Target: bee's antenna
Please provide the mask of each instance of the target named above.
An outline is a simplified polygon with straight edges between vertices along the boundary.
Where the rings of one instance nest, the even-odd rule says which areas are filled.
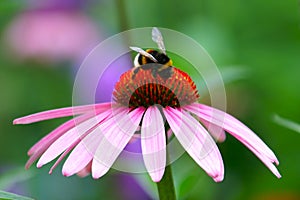
[[[157,42],[158,47],[162,53],[166,55],[166,51],[165,46],[164,44],[162,35],[158,28],[154,27],[152,30],[152,39],[156,44]]]
[[[142,49],[138,47],[128,47],[132,50],[135,51],[148,58],[155,62],[158,62],[152,55]]]

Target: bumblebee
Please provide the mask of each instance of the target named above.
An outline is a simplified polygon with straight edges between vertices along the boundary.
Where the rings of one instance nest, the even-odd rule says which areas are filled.
[[[158,104],[164,107],[168,107],[179,108],[185,105],[189,105],[197,101],[199,95],[195,84],[188,74],[173,66],[172,60],[167,56],[161,33],[157,28],[152,28],[152,39],[158,46],[158,50],[150,49],[144,50],[137,47],[129,47],[138,53],[134,60],[134,67],[121,75],[120,80],[116,83],[114,92],[113,93],[114,101],[120,104],[133,109],[141,106],[145,108]]]
[[[158,75],[165,80],[166,80],[172,76],[173,72],[173,63],[171,59],[167,56],[165,48],[163,41],[163,38],[161,33],[157,28],[153,28],[152,33],[152,40],[156,43],[157,43],[159,51],[152,49],[150,49],[144,50],[138,47],[130,47],[132,50],[138,52],[134,60],[134,64],[135,68],[133,72],[132,79],[134,79],[137,73],[141,70],[151,70],[151,73],[155,79]]]

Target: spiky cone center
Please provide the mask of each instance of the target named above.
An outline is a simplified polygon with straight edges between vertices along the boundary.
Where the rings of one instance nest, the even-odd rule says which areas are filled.
[[[196,102],[199,96],[196,86],[188,74],[176,68],[172,67],[172,69],[169,77],[161,76],[157,73],[153,73],[153,69],[158,66],[154,65],[152,70],[152,68],[146,70],[142,69],[136,73],[134,69],[128,71],[121,75],[120,80],[116,83],[113,95],[114,101],[124,106],[131,108],[136,108],[142,106],[146,108],[153,105],[158,104],[164,107],[170,106],[171,107],[178,107],[190,104]]]

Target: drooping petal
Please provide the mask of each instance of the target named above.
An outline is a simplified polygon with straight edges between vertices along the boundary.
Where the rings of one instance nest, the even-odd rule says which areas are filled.
[[[111,121],[113,121],[112,115],[109,116],[111,117],[106,118],[103,122],[92,130],[83,138],[82,138],[80,143],[76,146],[67,159],[63,166],[62,172],[64,176],[70,176],[80,171],[90,163],[91,163],[98,146],[104,136],[103,133],[114,127],[112,126]],[[118,108],[114,110],[113,109],[113,113],[117,115],[122,114],[128,110],[123,108],[122,108]]]
[[[75,146],[79,144],[80,140],[81,139],[77,139],[73,144],[64,151],[56,161],[52,167],[50,168],[49,173],[50,174],[52,174],[53,171],[58,165],[67,155]]]
[[[104,127],[105,122],[109,122],[111,118],[110,118],[106,121],[105,121],[94,129],[85,137],[82,140],[74,149],[69,156],[65,162],[63,166],[62,172],[64,176],[70,176],[76,173],[77,173],[84,168],[87,164],[91,162],[95,153],[100,142],[104,136],[102,132],[103,131],[107,131]],[[109,127],[107,128],[111,128],[113,127]]]
[[[62,172],[64,176],[70,176],[82,170],[82,172],[78,175],[80,176],[84,176],[84,168],[91,168],[91,161],[98,144],[98,142],[96,142],[101,140],[101,135],[97,134],[100,126],[105,126],[105,120],[109,119],[110,113],[111,115],[111,110],[110,110],[106,112],[109,114],[107,116],[100,125],[97,124],[86,132],[85,133],[82,137],[78,139],[69,147],[65,151],[58,159],[55,163],[51,168],[49,172],[51,174],[53,170],[70,151],[76,146],[76,147],[66,161],[63,167],[63,168]],[[115,111],[117,114],[119,109],[115,109]],[[88,163],[90,163],[90,166],[88,166]]]
[[[184,148],[200,167],[202,167],[207,173],[210,176],[217,182],[222,181],[224,176],[224,168],[222,158],[220,153],[216,144],[204,127],[188,113],[185,111],[168,107],[163,109],[164,113],[169,124],[176,137]]]
[[[84,168],[77,173],[78,176],[83,178],[84,177],[85,177],[91,173],[91,170],[92,162],[89,162]]]
[[[270,148],[252,131],[242,123],[238,120],[232,116],[224,112],[219,110],[202,104],[194,103],[195,104],[183,107],[187,110],[193,113],[198,116],[198,117],[215,124],[221,127],[236,138],[254,153],[273,173],[275,175],[279,178],[281,176],[277,169],[272,163],[279,164],[278,160]]]
[[[30,157],[27,162],[25,166],[26,170],[27,169],[47,150],[52,143],[69,130],[75,126],[92,117],[93,116],[92,112],[91,114],[87,114],[76,117],[75,118],[68,121],[60,126],[44,137],[33,146],[29,149],[28,154]]]
[[[65,162],[63,166],[62,173],[65,176],[71,176],[76,173],[77,173],[83,169],[88,163],[90,163],[93,157],[93,152],[89,152],[97,148],[98,147],[93,144],[97,144],[97,140],[87,140],[94,143],[90,143],[82,142],[77,145],[71,153]],[[100,137],[91,138],[94,139],[98,139],[102,137]],[[85,145],[89,145],[88,147]],[[90,136],[89,134],[87,137]]]
[[[41,149],[47,148],[57,139],[62,135],[72,128],[81,123],[84,121],[85,121],[93,116],[92,112],[91,114],[85,114],[74,118],[66,122],[55,129],[48,134],[40,140],[29,149],[28,154],[29,156],[35,153]]]
[[[27,124],[46,120],[56,118],[58,118],[70,116],[82,114],[89,112],[95,112],[104,111],[110,108],[112,104],[110,103],[103,103],[99,104],[96,104],[80,106],[70,107],[57,109],[45,111],[37,113],[23,117],[13,120],[13,124]]]
[[[97,149],[92,163],[92,174],[93,178],[99,178],[107,172],[119,155],[131,138],[138,127],[144,111],[144,108],[140,107],[141,108],[137,108],[129,113],[125,113],[112,117],[113,122],[112,125],[114,128],[106,132]]]
[[[226,137],[225,131],[220,127],[215,125],[216,124],[214,124],[202,119],[199,119],[200,122],[205,126],[208,131],[213,137],[217,142],[221,142],[225,141]]]
[[[163,176],[166,164],[166,138],[164,124],[162,116],[159,110],[156,106],[150,106],[146,111],[143,118],[141,133],[141,144],[144,162],[147,170],[150,175],[151,179],[155,182],[159,182]]]
[[[39,160],[36,167],[40,167],[54,159],[80,138],[95,126],[108,116],[109,116],[111,112],[112,111],[108,110],[107,111],[96,116],[84,122],[66,132],[66,133],[57,139],[44,153]]]

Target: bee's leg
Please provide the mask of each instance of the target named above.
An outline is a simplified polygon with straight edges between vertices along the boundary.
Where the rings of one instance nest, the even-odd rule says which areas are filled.
[[[152,63],[149,63],[145,64],[139,67],[142,68],[144,70],[148,70],[154,68],[154,65]]]
[[[166,80],[172,76],[173,68],[172,67],[168,67],[164,69],[163,69],[157,73],[160,75],[161,79],[162,77],[165,81]]]
[[[140,68],[141,67],[136,67],[138,68],[134,69],[132,77],[133,80],[138,72],[139,72]]]
[[[157,75],[157,72],[158,74],[157,68],[153,68],[152,71],[152,75],[155,79]]]

